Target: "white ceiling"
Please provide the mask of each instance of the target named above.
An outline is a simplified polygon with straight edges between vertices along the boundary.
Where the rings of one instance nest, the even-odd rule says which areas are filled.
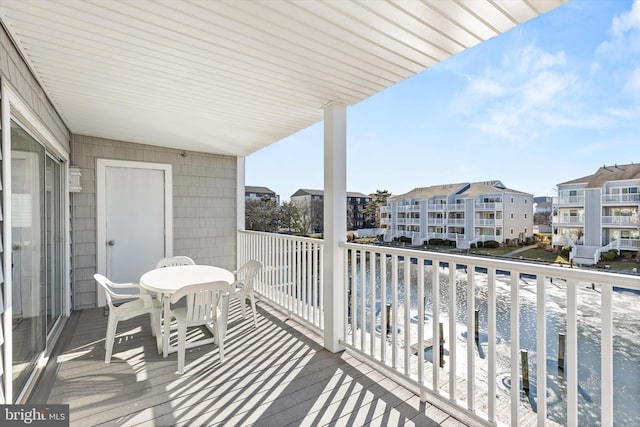
[[[322,107],[331,101],[352,105],[463,50],[491,38],[562,4],[565,0],[400,0],[396,1],[308,0],[257,0],[253,1],[183,0],[0,0],[0,17],[44,89],[73,133],[198,151],[245,156],[323,119]]]

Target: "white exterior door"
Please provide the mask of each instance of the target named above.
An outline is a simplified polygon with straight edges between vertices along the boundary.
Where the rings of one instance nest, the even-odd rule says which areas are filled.
[[[171,165],[156,164],[99,159],[97,167],[97,206],[98,228],[97,238],[98,254],[98,271],[116,282],[137,282],[142,274],[154,268],[158,260],[172,254]],[[102,306],[105,302],[104,295],[101,290],[98,294],[98,305]]]

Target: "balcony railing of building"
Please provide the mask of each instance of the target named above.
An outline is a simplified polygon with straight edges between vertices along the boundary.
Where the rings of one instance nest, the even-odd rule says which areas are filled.
[[[502,210],[503,208],[503,203],[499,202],[485,203],[476,202],[474,205],[475,210]]]
[[[464,255],[345,243],[340,245],[344,252],[345,274],[343,283],[336,283],[343,298],[345,318],[325,320],[343,322],[344,346],[417,393],[422,401],[431,400],[463,412],[479,424],[518,423],[525,412],[533,411],[537,425],[546,425],[549,421],[567,425],[591,424],[614,425],[614,400],[621,396],[614,384],[614,345],[620,334],[614,327],[614,303],[623,291],[640,292],[640,283],[636,276]],[[256,289],[262,298],[320,331],[323,327],[323,242],[319,240],[252,232],[239,232],[239,262],[257,258],[265,265]],[[527,399],[522,399],[522,342],[533,340],[527,354],[535,375]],[[596,370],[589,370],[589,379],[578,375],[578,367],[585,353],[585,346],[598,353]],[[557,350],[553,344],[559,329],[565,335],[566,351],[562,373],[552,368]],[[586,340],[581,311],[593,306],[594,324],[588,328],[592,336]],[[598,386],[597,395],[584,400],[585,387]],[[550,315],[560,323],[549,322]]]
[[[463,218],[447,218],[447,220],[446,220],[448,225],[464,225],[465,223],[465,219]]]
[[[427,204],[427,210],[430,211],[445,211],[447,210],[449,205],[445,204],[433,203],[429,203],[431,204]]]
[[[631,203],[636,204],[640,203],[640,193],[633,193],[631,194],[602,194],[602,203],[608,204],[615,203],[613,204],[624,203]]]
[[[577,195],[575,196],[566,196],[554,197],[553,202],[554,205],[583,205],[585,200],[585,199],[584,195]]]
[[[419,225],[420,223],[420,218],[397,218],[397,224],[414,225]]]
[[[400,212],[419,212],[420,210],[420,205],[414,205],[416,204],[412,205],[398,205],[397,207],[397,211]]]
[[[584,216],[555,216],[553,217],[552,218],[553,224],[568,224],[575,225],[584,224]]]
[[[500,226],[503,224],[503,220],[499,218],[496,218],[492,219],[475,219],[475,225],[478,226]]]
[[[444,218],[427,218],[427,224],[430,225],[442,225],[446,224],[446,219]]]
[[[388,218],[382,217],[380,219],[380,223],[383,224],[392,224],[392,219],[387,217]]]
[[[631,216],[602,216],[602,224],[605,225],[630,226],[640,226],[640,218],[636,215]]]

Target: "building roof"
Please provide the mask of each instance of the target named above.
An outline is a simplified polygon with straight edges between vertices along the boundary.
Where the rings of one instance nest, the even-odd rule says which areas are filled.
[[[418,187],[404,194],[390,197],[389,200],[393,201],[411,198],[426,200],[438,196],[449,196],[459,194],[466,198],[474,198],[481,194],[500,193],[514,193],[518,194],[529,195],[529,193],[525,193],[520,191],[507,188],[503,185],[501,181],[495,180],[470,183],[457,183],[431,186],[429,187]]]
[[[247,156],[323,119],[323,107],[331,102],[351,106],[473,46],[490,39],[561,5],[566,0],[452,1],[371,1],[351,0],[329,1],[171,1],[1,0],[0,19],[14,41],[39,84],[54,105],[71,133],[232,156]],[[31,97],[32,88],[26,87],[24,95]],[[19,66],[14,73],[27,74]]]
[[[299,189],[290,197],[307,196],[324,196],[324,190],[303,189]],[[371,198],[371,196],[358,192],[347,192],[347,197]]]
[[[580,184],[585,184],[585,188],[602,188],[607,182],[612,181],[637,180],[640,179],[640,164],[630,163],[632,164],[607,166],[605,165],[599,168],[594,174],[568,181],[559,184],[557,185]]]
[[[276,194],[274,191],[266,187],[254,186],[245,186],[245,193],[269,194]]]

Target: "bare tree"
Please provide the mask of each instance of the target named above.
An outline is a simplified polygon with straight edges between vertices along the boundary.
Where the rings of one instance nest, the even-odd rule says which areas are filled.
[[[277,202],[269,197],[264,197],[261,199],[250,199],[245,201],[245,228],[249,230],[269,232],[276,232],[279,228],[279,212]]]

